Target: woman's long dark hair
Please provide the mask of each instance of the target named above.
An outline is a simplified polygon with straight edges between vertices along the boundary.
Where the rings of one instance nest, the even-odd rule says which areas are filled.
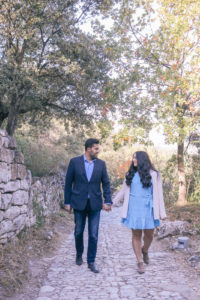
[[[157,172],[150,160],[150,159],[147,153],[143,151],[137,151],[136,153],[135,151],[137,162],[137,167],[134,166],[133,161],[126,175],[126,183],[129,187],[131,185],[132,179],[137,171],[138,171],[140,178],[141,181],[144,188],[150,187],[152,185],[151,180],[150,170],[153,170]]]

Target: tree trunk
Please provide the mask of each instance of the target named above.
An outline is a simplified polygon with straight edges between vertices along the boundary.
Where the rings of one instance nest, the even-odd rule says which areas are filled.
[[[4,113],[0,111],[0,128],[6,118],[8,117],[8,114],[4,114]]]
[[[13,136],[15,130],[17,125],[19,110],[19,102],[20,102],[15,95],[13,95],[8,115],[7,127],[6,128],[7,131],[10,136]]]
[[[3,124],[4,120],[8,117],[8,113],[3,104],[0,102],[0,126]]]
[[[185,169],[184,171],[184,142],[179,142],[178,145],[178,173],[179,191],[178,200],[177,204],[178,206],[182,206],[186,204],[187,204],[187,200],[186,193],[187,193],[186,188]]]

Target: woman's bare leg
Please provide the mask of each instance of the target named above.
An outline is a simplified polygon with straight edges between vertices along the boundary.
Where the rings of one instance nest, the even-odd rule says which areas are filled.
[[[143,250],[145,253],[148,253],[148,250],[153,240],[154,233],[154,229],[145,229],[144,231],[144,235],[143,239],[144,243]]]
[[[134,252],[136,256],[138,262],[143,262],[142,256],[141,247],[142,230],[138,229],[139,230],[133,230],[132,228],[132,244]]]

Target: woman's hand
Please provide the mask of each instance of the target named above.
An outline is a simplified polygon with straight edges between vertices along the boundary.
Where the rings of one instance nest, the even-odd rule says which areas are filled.
[[[107,204],[103,204],[103,210],[107,211],[111,211],[111,205]]]

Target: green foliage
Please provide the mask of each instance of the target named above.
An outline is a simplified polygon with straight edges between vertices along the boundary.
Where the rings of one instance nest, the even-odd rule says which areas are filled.
[[[44,210],[41,204],[37,202],[37,197],[35,194],[35,199],[33,199],[33,208],[34,214],[36,217],[36,222],[35,226],[38,227],[40,227],[44,225],[45,223]]]
[[[97,123],[97,125],[100,131],[102,141],[103,140],[105,140],[110,134],[112,129],[112,125],[114,125],[110,122],[108,121],[110,120],[104,120],[106,121],[101,121]]]
[[[152,126],[163,125],[166,143],[176,143],[179,151],[177,161],[179,181],[179,203],[186,203],[186,191],[184,163],[184,143],[188,137],[198,129],[200,112],[199,108],[200,100],[200,75],[199,71],[200,57],[199,29],[200,27],[200,1],[174,1],[162,0],[158,2],[151,0],[140,1],[122,0],[112,13],[113,23],[113,45],[117,40],[121,55],[114,63],[117,73],[122,73],[126,82],[121,103],[123,103],[123,107],[120,111],[123,120],[126,127],[137,128],[142,128],[147,134]],[[116,150],[120,147],[120,140],[116,138],[114,142]]]
[[[57,213],[60,217],[66,218],[66,212],[60,211]]]
[[[195,224],[196,229],[200,231],[200,224]]]
[[[200,187],[200,160],[199,155],[193,155],[195,154],[191,155],[187,155],[185,161],[185,172],[187,184],[187,194],[188,202],[191,203],[200,203],[200,190],[199,185]],[[176,202],[178,193],[178,180],[176,164],[177,164],[177,160],[176,155],[172,155],[170,159],[166,161],[166,166],[162,170],[163,183],[164,191],[164,197],[167,203],[172,204]]]
[[[53,146],[45,145],[42,141],[32,140],[29,138],[19,137],[21,138],[17,138],[18,146],[19,144],[19,149],[23,152],[27,168],[31,170],[33,176],[38,176],[40,177],[46,175],[63,161],[65,157],[65,152],[60,149],[55,149]]]
[[[192,202],[196,203],[200,203],[200,156],[198,155],[193,155],[190,161],[190,174],[188,174],[188,191],[189,201]]]
[[[20,231],[17,235],[17,236],[19,240],[23,240],[27,233],[26,229],[24,229]]]
[[[25,163],[28,169],[30,169],[34,177],[35,176],[44,176],[57,168],[62,164],[67,165],[71,157],[81,154],[84,150],[84,144],[88,130],[88,128],[74,128],[69,122],[66,128],[62,123],[55,120],[51,120],[51,127],[45,130],[41,130],[39,126],[23,126],[17,130],[15,135],[19,148],[24,155]]]
[[[195,179],[193,189],[190,194],[189,197],[189,202],[200,203],[200,175]]]
[[[163,0],[155,5],[155,1],[128,1],[123,1],[113,13],[115,17],[114,28],[115,33],[118,33],[117,39],[123,46],[122,53],[121,70],[126,69],[126,73],[127,81],[131,79],[133,73],[137,72],[139,74],[137,78],[129,87],[127,86],[124,97],[124,109],[126,123],[137,124],[144,128],[148,128],[157,121],[163,124],[166,141],[170,143],[183,141],[198,127],[199,112],[200,76],[199,72],[200,54],[199,34],[200,22],[200,1],[173,1]]]
[[[0,57],[0,125],[7,118],[7,130],[12,136],[17,126],[19,118],[23,123],[28,121],[34,123],[42,119],[47,121],[53,117],[69,119],[77,123],[87,122],[94,117],[94,110],[96,110],[95,118],[101,115],[99,108],[106,103],[106,94],[102,99],[101,92],[112,86],[112,81],[108,74],[110,67],[110,57],[106,50],[102,41],[94,36],[83,32],[80,27],[88,18],[92,18],[110,7],[113,1],[85,1],[77,0],[73,1],[39,0],[30,1],[25,0],[15,1],[1,1],[0,18],[0,42],[1,46]]]
[[[113,142],[114,150],[116,150],[120,149],[120,147],[127,145],[140,144],[145,146],[150,145],[152,145],[151,141],[149,139],[149,130],[147,130],[143,127],[137,126],[138,127],[133,127],[129,125],[131,124],[126,124],[126,121],[123,121],[123,127],[117,133],[113,135]]]
[[[163,183],[164,199],[166,200],[166,203],[171,204],[175,203],[177,201],[178,193],[178,189],[177,170],[176,166],[177,162],[176,159],[176,155],[172,155],[171,158],[166,161],[166,165],[164,169],[163,167],[162,173]]]
[[[129,169],[133,154],[136,151],[142,150],[147,151],[149,155],[157,170],[159,170],[163,175],[163,170],[165,169],[167,161],[171,156],[171,152],[164,149],[156,149],[151,146],[146,146],[132,143],[128,143],[124,145],[120,146],[120,148],[116,150],[113,144],[111,136],[101,146],[100,158],[106,161],[108,171],[112,189],[114,190],[119,189],[124,179],[126,173]],[[170,201],[170,196],[167,191],[168,191],[168,185],[164,183],[164,187],[165,191],[166,201]],[[172,184],[171,182],[170,180],[170,184]],[[173,192],[174,194],[174,189]]]
[[[27,126],[17,130],[16,133],[17,141],[25,157],[25,162],[28,167],[32,171],[34,176],[41,176],[46,175],[51,171],[56,169],[61,163],[68,164],[69,160],[73,157],[84,153],[84,143],[87,137],[91,137],[91,128],[85,128],[84,132],[78,128],[74,128],[69,123],[66,129],[62,123],[53,120],[49,129],[41,132],[40,128]],[[178,191],[178,186],[176,162],[176,155],[171,151],[161,148],[156,149],[151,146],[146,146],[134,143],[134,140],[128,139],[124,141],[123,133],[119,149],[114,149],[112,131],[107,138],[101,138],[102,134],[101,128],[94,125],[92,132],[95,132],[95,137],[100,138],[100,159],[105,159],[110,179],[113,192],[121,187],[125,174],[129,168],[133,153],[138,150],[143,150],[148,152],[156,168],[161,172],[163,180],[164,196],[165,202],[170,205],[176,202]],[[190,202],[199,202],[199,183],[200,173],[199,175],[200,165],[199,156],[195,155],[191,156],[187,155],[185,163],[186,176],[188,184],[187,194]],[[64,203],[62,200],[60,203],[61,208],[64,208]]]

